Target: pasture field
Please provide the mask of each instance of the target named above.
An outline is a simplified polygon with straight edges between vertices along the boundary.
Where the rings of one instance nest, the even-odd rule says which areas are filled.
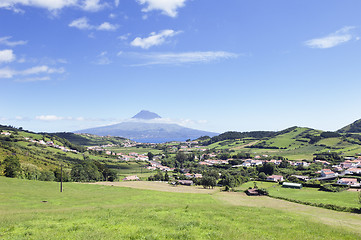
[[[215,193],[205,194],[165,192],[99,185],[72,183],[65,183],[63,193],[59,193],[59,184],[54,182],[46,182],[12,179],[0,177],[0,239],[7,239],[359,239],[361,235],[360,229],[361,220],[359,215],[336,212],[324,209],[317,212],[317,208],[290,203],[294,212],[270,207],[261,204],[269,199],[273,202],[282,203],[284,201],[263,197],[257,199],[245,197],[238,193]],[[297,213],[295,206],[306,207],[310,209],[316,209],[316,216],[311,216]],[[324,219],[334,219],[334,221],[325,221]],[[260,205],[253,205],[258,201]]]
[[[109,147],[111,148],[107,148],[107,149],[117,153],[121,153],[128,154],[132,152],[134,152],[140,154],[147,154],[148,152],[152,152],[154,155],[162,153],[162,150],[158,150],[153,148],[148,148],[138,147],[140,148],[134,147],[129,148],[123,147]]]
[[[361,204],[359,203],[358,196],[359,192],[355,191],[330,192],[320,191],[316,188],[310,188],[304,187],[301,189],[296,189],[284,188],[277,183],[267,182],[256,182],[259,188],[266,188],[269,192],[270,196],[280,197],[314,203],[332,204],[334,205],[346,207],[360,208]],[[249,182],[244,184],[240,187],[241,190],[245,190],[249,187],[253,187],[254,183],[253,182]]]

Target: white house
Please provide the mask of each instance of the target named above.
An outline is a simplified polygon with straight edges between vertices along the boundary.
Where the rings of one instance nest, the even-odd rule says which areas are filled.
[[[338,184],[347,185],[351,185],[349,186],[353,185],[357,185],[358,181],[357,183],[357,179],[353,178],[342,178],[338,180],[337,183]]]
[[[277,182],[285,180],[284,179],[282,175],[270,175],[272,176],[268,176],[267,179],[268,181],[272,181]]]

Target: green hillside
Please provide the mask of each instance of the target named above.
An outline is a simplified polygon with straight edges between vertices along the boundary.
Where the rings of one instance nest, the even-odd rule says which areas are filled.
[[[238,133],[233,132],[229,134],[226,133],[221,137],[203,140],[203,144],[214,151],[219,150],[223,151],[228,150],[232,152],[246,152],[254,154],[278,156],[282,156],[292,160],[312,159],[314,154],[325,152],[335,152],[347,156],[352,156],[361,152],[361,136],[356,134],[342,134],[334,132],[328,132],[302,127],[293,127],[277,132],[263,132],[263,134],[253,134],[251,138],[249,133]],[[214,141],[220,139],[220,141]]]
[[[53,136],[58,136],[58,137],[66,139],[70,142],[77,145],[86,146],[106,145],[109,144],[123,144],[127,139],[120,137],[104,136],[100,136],[89,134],[76,134],[68,132],[60,132],[56,133],[48,133],[48,135]]]
[[[2,162],[9,157],[13,156],[20,161],[22,171],[19,177],[33,179],[54,180],[54,176],[62,164],[65,175],[69,177],[70,171],[77,165],[84,165],[88,161],[95,161],[101,171],[104,167],[112,169],[122,176],[139,173],[150,172],[141,169],[147,164],[144,162],[125,163],[118,160],[116,156],[109,156],[104,153],[99,153],[95,151],[87,151],[85,146],[75,144],[80,143],[88,145],[92,145],[97,144],[101,145],[112,144],[119,146],[128,140],[121,138],[105,137],[101,137],[90,135],[78,135],[71,133],[54,134],[42,133],[35,133],[21,129],[19,129],[9,126],[0,126],[0,155],[0,175],[3,175],[5,167]],[[53,176],[47,178],[42,176]],[[67,138],[62,138],[64,136]]]
[[[351,124],[348,125],[338,130],[337,132],[342,133],[361,133],[361,119],[360,119],[358,120],[357,120]]]

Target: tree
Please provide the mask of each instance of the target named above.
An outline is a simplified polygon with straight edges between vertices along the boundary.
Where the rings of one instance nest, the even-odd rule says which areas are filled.
[[[102,180],[103,176],[101,172],[99,170],[97,166],[94,161],[89,160],[85,160],[82,164],[78,164],[73,167],[71,171],[71,177],[73,181],[97,181]]]
[[[29,163],[24,163],[26,164],[21,164],[21,166],[23,174],[24,177],[29,180],[37,180],[38,176],[40,176],[40,172],[37,166],[34,165]]]
[[[265,180],[267,177],[265,173],[264,172],[260,172],[258,176],[261,180]]]
[[[217,182],[216,178],[215,178],[212,176],[203,176],[201,181],[201,185],[205,188],[207,188],[208,186],[208,188],[216,186],[216,180]]]
[[[275,165],[272,163],[265,163],[264,165],[260,167],[258,171],[261,172],[263,172],[268,175],[272,175],[273,174],[275,169]]]
[[[226,173],[222,173],[221,180],[220,179],[219,184],[221,184],[221,185],[226,187],[226,189],[228,189],[236,187],[238,184],[238,182],[236,178],[227,172]]]
[[[169,181],[169,176],[167,171],[165,172],[164,181]]]
[[[281,168],[288,168],[290,164],[287,160],[282,160],[282,161],[279,166]]]
[[[185,154],[182,152],[178,152],[176,156],[176,163],[177,167],[182,168],[183,168],[183,165],[187,158],[186,154]]]
[[[54,181],[55,179],[54,172],[50,171],[41,171],[38,180],[43,181]]]
[[[214,170],[211,170],[204,173],[201,181],[201,185],[205,188],[210,187],[208,188],[216,186],[219,176],[218,172]]]
[[[3,166],[4,164],[4,175],[7,177],[15,178],[19,176],[21,172],[21,167],[20,162],[18,157],[13,155],[14,156],[7,156],[4,160],[2,164]]]
[[[153,160],[154,154],[152,152],[148,152],[147,156],[148,154],[148,159],[151,160]]]

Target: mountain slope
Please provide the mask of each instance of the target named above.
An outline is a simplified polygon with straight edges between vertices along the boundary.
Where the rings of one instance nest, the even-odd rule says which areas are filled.
[[[187,128],[180,126],[176,124],[154,123],[138,122],[125,122],[121,123],[108,126],[93,128],[77,131],[74,133],[84,133],[93,134],[101,136],[114,136],[123,137],[142,142],[155,142],[178,141],[183,141],[187,139],[195,139],[201,136],[216,136],[218,133],[209,132]]]
[[[220,150],[228,150],[236,152],[246,152],[254,154],[263,155],[282,156],[293,160],[312,159],[315,153],[330,152],[336,152],[344,156],[352,156],[361,153],[361,136],[357,134],[341,134],[334,132],[329,132],[302,127],[292,127],[278,132],[231,132],[225,133],[210,139],[206,139],[201,142],[209,148],[215,151]]]
[[[148,120],[160,118],[162,117],[157,114],[156,113],[145,110],[143,110],[141,111],[131,118],[135,119],[139,119]]]
[[[361,133],[361,119],[360,119],[358,120],[357,120],[351,124],[348,125],[336,131],[339,133]]]

